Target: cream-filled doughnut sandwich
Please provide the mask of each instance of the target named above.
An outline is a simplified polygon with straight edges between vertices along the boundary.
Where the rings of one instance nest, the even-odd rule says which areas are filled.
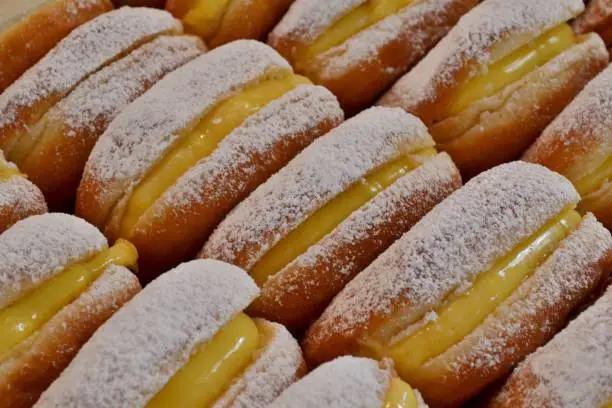
[[[592,291],[606,280],[612,265],[612,236],[590,213],[583,217],[575,209],[580,198],[568,179],[541,166],[520,161],[496,167],[476,177],[437,206],[350,283],[334,300],[319,320],[309,329],[304,342],[305,355],[310,362],[321,363],[343,354],[353,354],[392,358],[401,377],[419,390],[428,404],[434,407],[455,407],[474,396],[486,386],[503,377],[527,355],[543,344],[561,328],[570,314],[589,297]]]
[[[26,177],[14,164],[7,161],[0,149],[0,234],[16,222],[27,217],[47,212],[47,205],[44,197],[40,190],[33,184]]]
[[[80,83],[72,92],[53,106],[37,124],[38,130],[37,141],[21,159],[20,168],[43,192],[52,210],[72,210],[76,193],[86,161],[97,140],[112,120],[128,105],[168,73],[201,54],[205,49],[203,44],[196,36],[172,35],[162,35],[144,44],[120,59],[106,66]]]
[[[592,211],[601,222],[612,229],[612,166],[612,68],[608,67],[592,81],[585,88],[545,130],[540,137],[523,156],[524,160],[541,164],[564,175],[571,180],[582,197],[579,207],[580,212]]]
[[[612,287],[597,302],[582,313],[546,345],[527,357],[515,370],[500,393],[488,404],[492,408],[532,408],[540,407],[563,408],[606,408],[612,406],[612,319]]]
[[[593,31],[597,32],[608,46],[612,46],[612,0],[588,0],[586,10],[573,21],[572,26],[577,33],[587,33]]]
[[[269,0],[263,1],[241,0],[167,0],[166,5],[167,10],[181,20],[185,26],[187,31],[198,35],[205,40],[206,44],[212,48],[240,39],[253,39],[264,40],[268,33],[281,18],[294,0]]]
[[[307,79],[294,74],[287,62],[270,47],[251,40],[240,40],[216,49],[190,62],[169,74],[117,116],[97,142],[88,160],[77,195],[76,213],[101,228],[111,240],[122,237],[131,241],[139,249],[142,271],[152,276],[196,254],[214,228],[235,205],[315,139],[341,122],[343,114],[334,96],[324,88],[311,85]]]
[[[346,408],[427,408],[418,391],[414,390],[406,383],[398,378],[389,360],[378,362],[370,359],[345,356],[336,359],[320,366],[285,390],[275,402],[271,404],[269,408],[319,408],[323,407]]]
[[[608,51],[598,34],[575,35],[567,21],[578,15],[584,8],[583,0],[486,0],[466,14],[459,22],[418,65],[402,78],[378,102],[382,105],[399,106],[421,118],[441,149],[449,153],[465,176],[470,177],[497,164],[517,159],[584,86],[591,79],[608,64]]]
[[[45,114],[90,75],[139,46],[163,34],[179,34],[182,29],[181,23],[165,11],[145,8],[133,8],[125,7],[101,15],[77,28],[61,41],[37,63],[0,95],[0,145],[7,158],[19,166],[26,160],[29,154],[41,140],[45,126]]]
[[[477,4],[479,0],[346,0],[338,1],[316,0],[296,0],[287,13],[269,36],[269,43],[291,62],[296,71],[308,77],[316,83],[325,86],[334,93],[347,113],[352,114],[371,105],[383,92],[426,54],[464,14]]]
[[[248,271],[261,288],[261,294],[250,307],[250,313],[283,323],[293,330],[305,329],[311,321],[319,316],[330,301],[346,284],[433,207],[461,185],[460,176],[449,155],[436,153],[433,140],[420,120],[400,109],[378,107],[364,111],[317,140],[248,197],[219,225],[200,253],[200,257],[217,259],[237,265]]]
[[[109,249],[106,239],[95,227],[71,215],[51,213],[30,217],[17,223],[0,235],[0,405],[13,408],[30,407],[61,372],[98,327],[141,289],[136,276],[125,267],[136,267],[137,253],[128,241],[119,241]]]
[[[39,60],[63,38],[69,34],[73,29],[99,15],[112,9],[112,3],[108,0],[3,0],[0,15],[0,93]]]
[[[232,407],[265,408],[286,388],[304,373],[305,367],[298,344],[284,327],[278,324],[248,317],[243,311],[258,294],[257,286],[242,269],[221,262],[209,260],[197,260],[182,264],[159,277],[147,286],[95,333],[62,374],[47,390],[35,406],[42,407],[116,408],[122,406],[155,408],[168,407]]]

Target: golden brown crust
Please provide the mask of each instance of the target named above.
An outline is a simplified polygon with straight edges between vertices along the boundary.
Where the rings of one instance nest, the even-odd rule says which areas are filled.
[[[249,313],[282,323],[294,331],[304,329],[314,319],[318,317],[334,296],[356,275],[438,203],[461,185],[461,178],[457,169],[447,154],[442,154],[399,180],[344,222],[323,240],[263,284],[261,295],[249,307]]]
[[[38,188],[24,177],[20,176],[13,176],[8,179],[0,182],[0,233],[4,232],[8,228],[15,223],[30,216],[46,213],[48,209],[43,195]]]
[[[164,8],[165,0],[112,0],[114,4],[118,7],[126,6],[139,7],[143,7]]]
[[[74,301],[59,312],[37,332],[19,345],[0,364],[0,400],[3,406],[15,408],[29,407],[37,400],[39,396],[64,369],[97,328],[125,303],[131,299],[140,289],[140,285],[135,275],[121,267],[113,267],[109,269]]]
[[[212,38],[205,39],[208,46],[214,48],[238,39],[257,39],[264,40],[267,34],[286,12],[293,0],[273,0],[265,1],[239,0],[232,0],[228,6],[223,17],[219,28]],[[193,3],[197,0],[168,0],[165,8],[178,18],[183,18]]]
[[[593,34],[582,38],[580,43],[566,51],[548,63],[529,74],[520,81],[505,88],[495,95],[477,102],[458,115],[430,125],[429,130],[441,149],[448,152],[461,170],[463,175],[469,178],[497,164],[517,159],[540,134],[544,129],[580,91],[580,90],[608,64],[608,55],[604,45],[598,36]]]
[[[356,35],[345,43],[315,57],[303,68],[297,70],[315,82],[328,88],[336,95],[349,116],[373,104],[376,98],[418,61],[437,43],[460,18],[464,14],[477,4],[478,0],[427,0],[411,6],[399,13],[402,24],[395,37],[387,41],[374,52],[364,53],[358,57],[348,57],[351,47],[356,48],[362,43],[375,41],[380,36],[377,26],[384,25],[384,21]],[[307,46],[305,42],[293,36],[279,36],[272,32],[268,42],[293,63],[296,48]]]
[[[73,0],[51,0],[45,2],[42,6],[6,30],[0,32],[0,93],[40,59],[74,28],[104,12],[111,10],[113,6],[109,0],[89,0],[86,7],[78,6],[84,2]]]
[[[593,31],[597,32],[608,46],[612,45],[612,0],[590,0],[586,9],[581,15],[576,18],[572,24],[573,27],[576,32],[581,34]]]

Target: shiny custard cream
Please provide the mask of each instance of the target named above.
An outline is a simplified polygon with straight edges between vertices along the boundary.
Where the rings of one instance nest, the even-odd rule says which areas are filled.
[[[389,389],[386,395],[385,401],[381,408],[416,408],[419,406],[414,392],[410,386],[399,378],[393,378]]]
[[[70,265],[62,272],[2,310],[0,312],[0,360],[14,347],[34,333],[39,329],[64,307],[76,299],[111,265],[119,265],[132,268],[136,267],[138,255],[136,250],[132,244],[124,240],[118,240],[114,246],[95,255],[88,260]]]
[[[121,236],[129,239],[132,230],[140,218],[155,202],[168,189],[184,174],[201,160],[209,156],[223,140],[227,136],[250,116],[256,113],[271,102],[301,85],[310,84],[310,80],[287,71],[285,77],[267,80],[251,86],[232,96],[220,102],[207,114],[203,118],[195,128],[182,135],[177,143],[155,167],[149,172],[141,183],[137,186],[128,202],[121,226]]]
[[[410,153],[406,153],[376,169],[330,201],[310,216],[268,251],[254,266],[249,272],[255,281],[261,286],[270,278],[332,231],[354,212],[363,206],[369,201],[404,175],[417,168],[424,160],[435,155],[436,151],[433,147]]]
[[[165,408],[176,407],[179,400],[181,408],[202,408],[211,406],[229,387],[235,378],[241,374],[253,360],[255,354],[263,342],[262,337],[256,323],[245,314],[240,313],[226,325],[208,342],[203,344],[196,349],[187,363],[179,370],[153,399],[147,404],[147,408]]]
[[[5,181],[9,179],[10,177],[15,176],[23,176],[23,175],[15,166],[11,166],[6,163],[2,163],[4,162],[0,161],[0,181]]]
[[[343,43],[351,37],[391,15],[395,14],[415,1],[416,0],[370,0],[365,3],[350,11],[323,32],[312,44],[299,50],[296,59],[296,66],[298,70],[305,65],[313,58],[322,53],[330,49]]]
[[[508,55],[486,67],[480,74],[464,82],[454,94],[448,106],[448,116],[459,114],[473,103],[483,98],[493,95],[507,86],[519,80],[539,67],[545,64],[564,51],[576,44],[576,38],[571,27],[564,23],[546,32],[536,39],[529,42]]]
[[[580,223],[582,217],[575,210],[571,209],[563,212],[545,224],[540,230],[520,244],[506,256],[498,261],[491,269],[481,274],[466,293],[450,296],[436,313],[438,318],[425,324],[415,332],[405,335],[400,334],[388,344],[383,344],[373,341],[365,341],[363,354],[372,354],[378,357],[389,356],[394,359],[398,371],[405,380],[414,382],[421,377],[420,367],[429,360],[441,354],[460,341],[475,329],[521,285],[554,251],[559,245]]]
[[[189,31],[203,38],[205,41],[212,39],[219,29],[225,12],[230,4],[232,0],[196,0],[186,14],[182,18],[183,22]]]
[[[574,182],[575,187],[582,197],[585,197],[598,191],[603,186],[612,180],[612,157],[608,157],[608,159],[592,173]]]

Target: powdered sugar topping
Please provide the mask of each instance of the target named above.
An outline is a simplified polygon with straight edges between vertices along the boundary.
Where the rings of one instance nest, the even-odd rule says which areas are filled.
[[[183,264],[157,278],[105,323],[83,347],[69,366],[55,382],[42,396],[36,406],[51,406],[76,407],[91,406],[111,408],[121,406],[128,400],[133,407],[144,407],[181,367],[186,363],[197,346],[211,339],[214,334],[252,301],[258,294],[257,286],[241,269],[220,262],[209,260],[198,260]]]
[[[0,236],[0,309],[5,307],[57,274],[71,264],[85,259],[102,250],[107,244],[106,239],[97,229],[81,219],[67,214],[52,213],[30,217],[15,224]]]

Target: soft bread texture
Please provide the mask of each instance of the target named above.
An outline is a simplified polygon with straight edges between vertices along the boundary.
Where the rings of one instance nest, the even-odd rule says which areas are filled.
[[[48,209],[44,197],[39,189],[26,178],[20,175],[14,175],[4,180],[0,181],[0,234],[19,220],[35,215],[46,213]],[[0,167],[16,169],[16,166],[5,159],[0,149]]]
[[[306,364],[303,359],[301,350],[297,342],[284,326],[261,319],[255,319],[258,329],[267,340],[256,353],[253,361],[239,377],[235,380],[227,391],[214,403],[213,408],[267,408],[272,401],[283,391],[307,372]]]
[[[540,137],[523,156],[524,160],[541,164],[568,177],[570,180],[577,181],[593,172],[612,155],[612,119],[609,114],[612,110],[612,67],[608,67],[584,88],[584,89],[545,130]],[[609,227],[612,226],[612,208],[609,201],[602,200],[601,205],[585,205],[586,209],[593,211],[600,221]],[[598,191],[592,193],[588,198],[601,196],[605,199],[605,191],[610,188],[605,185]]]
[[[577,33],[587,33],[593,31],[597,32],[603,39],[608,46],[612,45],[612,0],[590,0],[584,12],[573,21],[572,26]]]
[[[224,12],[219,28],[212,38],[206,40],[207,44],[212,48],[240,39],[255,39],[264,40],[268,33],[281,18],[294,0],[269,0],[265,2],[246,0],[231,0],[227,8]],[[190,0],[168,0],[166,4],[166,9],[179,18],[183,17],[194,2]]]
[[[323,87],[303,85],[287,93],[248,118],[222,141],[210,156],[202,160],[181,177],[143,216],[130,238],[138,248],[142,261],[143,271],[155,272],[177,263],[181,260],[195,255],[203,246],[207,238],[233,207],[248,196],[255,188],[280,169],[299,152],[319,136],[324,134],[342,121],[343,114],[335,97]]]
[[[39,286],[60,272],[68,265],[84,260],[105,249],[107,242],[105,238],[96,228],[79,218],[70,215],[57,213],[50,213],[30,217],[20,221],[11,227],[0,236],[0,309],[4,308],[20,297]]]
[[[201,54],[206,48],[198,38],[191,36],[161,36],[141,46],[123,58],[105,67],[82,82],[65,98],[48,111],[43,120],[40,141],[19,168],[44,192],[50,207],[54,210],[65,210],[72,207],[85,163],[96,141],[112,120],[128,105],[168,73]]]
[[[21,136],[30,132],[48,109],[64,97],[80,82],[88,76],[114,60],[121,57],[134,48],[162,34],[180,33],[182,29],[180,22],[166,12],[153,9],[124,7],[120,9],[106,13],[75,29],[44,57],[6,90],[0,97],[0,145],[10,159],[11,149]]]
[[[30,407],[34,404],[41,394],[65,368],[81,347],[101,324],[141,289],[137,277],[127,269],[119,266],[109,266],[103,274],[84,292],[75,300],[60,311],[34,334],[20,344],[7,356],[0,361],[0,400],[3,406],[15,408]]]
[[[108,0],[4,0],[2,6],[2,15],[0,19],[0,70],[0,93],[16,80],[29,68],[39,60],[63,38],[78,26],[99,15],[112,9],[112,3]]]
[[[311,327],[304,343],[306,355],[310,361],[318,363],[330,360],[338,355],[357,352],[359,339],[372,335],[398,313],[402,313],[407,320],[419,318],[435,308],[451,293],[462,284],[473,281],[476,277],[565,208],[577,202],[580,198],[570,182],[561,176],[539,165],[516,162],[499,166],[476,177],[437,206],[350,283],[335,299],[319,320]]]
[[[588,299],[589,295],[607,279],[612,268],[612,236],[590,213],[572,234],[564,240],[555,252],[491,315],[476,329],[457,344],[442,354],[425,363],[424,370],[427,380],[414,382],[431,406],[456,406],[474,396],[493,381],[504,378],[524,357],[544,344],[564,325],[569,315]]]
[[[478,0],[418,0],[397,13],[387,17],[350,38],[345,42],[318,55],[308,62],[302,73],[311,78],[314,82],[325,86],[338,96],[342,106],[350,115],[372,104],[377,97],[419,60],[445,35],[461,16],[477,4]],[[297,0],[270,35],[269,43],[293,63],[298,48],[306,47],[313,43],[315,38],[336,22],[339,17],[365,2],[361,1],[335,1],[333,6],[324,0]]]
[[[382,407],[391,381],[395,374],[390,361],[386,360],[380,363],[370,359],[346,356],[338,358],[317,368],[300,380],[284,391],[276,401],[270,405],[270,408],[292,408],[296,407],[307,408],[332,407],[337,408],[361,408]],[[427,408],[417,391],[418,408]]]
[[[464,175],[470,177],[499,163],[516,159],[589,80],[607,65],[608,53],[601,39],[594,34],[579,38],[578,43],[526,76],[489,97],[481,99],[456,116],[444,117],[445,108],[461,84],[459,78],[475,76],[482,71],[473,65],[485,66],[553,27],[575,16],[583,7],[582,2],[573,0],[556,1],[544,0],[537,1],[523,0],[508,2],[504,0],[492,0],[480,4],[462,18],[455,28],[411,71],[398,81],[388,93],[379,100],[380,105],[399,106],[421,118],[429,127],[433,137],[453,158]]]
[[[433,141],[420,121],[399,109],[372,108],[349,120],[315,142],[246,199],[220,224],[200,253],[201,257],[219,259],[242,267],[249,270],[276,244],[311,215],[351,185],[381,165],[397,156],[399,152],[417,150],[433,146]],[[266,282],[259,297],[248,310],[254,314],[280,322],[293,329],[302,328],[319,315],[334,295],[353,277],[435,205],[460,185],[460,175],[447,155],[441,155],[402,178],[354,213],[330,234]]]
[[[529,356],[514,372],[502,390],[489,405],[492,408],[537,408],[542,407],[559,408],[574,407],[579,408],[600,407],[609,402],[612,395],[612,373],[609,369],[612,365],[612,287],[593,305],[581,314],[547,344]]]
[[[144,407],[188,360],[196,347],[212,338],[216,332],[247,306],[258,294],[257,286],[242,270],[228,264],[211,260],[197,260],[182,265],[162,275],[151,283],[102,326],[83,347],[69,366],[42,396],[36,407],[119,407],[127,401],[134,407]],[[275,372],[276,363],[269,359],[260,369]],[[297,345],[293,344],[293,350],[278,354],[280,360],[295,354]],[[289,381],[294,379],[302,364],[300,357],[295,359],[295,372]],[[244,395],[235,398],[248,400],[250,391],[246,390]],[[284,376],[288,373],[278,365],[278,374]],[[267,382],[272,381],[272,377],[266,372]],[[247,368],[247,375],[253,375]]]
[[[254,41],[242,40],[212,51],[188,63],[166,76],[113,120],[94,148],[87,162],[77,196],[76,213],[103,229],[113,217],[122,218],[112,212],[121,212],[119,202],[126,204],[132,190],[153,166],[178,140],[181,133],[193,128],[207,112],[221,99],[230,95],[243,85],[253,82],[265,74],[273,78],[278,71],[290,68],[288,63],[269,47]],[[181,109],[168,109],[168,106],[181,107]]]
[[[517,159],[586,84],[608,64],[608,53],[600,37],[595,34],[590,34],[580,39],[580,43],[567,50],[549,62],[492,96],[476,102],[459,114],[446,119],[430,126],[430,131],[440,148],[448,152],[466,177],[471,177],[497,164]]]

